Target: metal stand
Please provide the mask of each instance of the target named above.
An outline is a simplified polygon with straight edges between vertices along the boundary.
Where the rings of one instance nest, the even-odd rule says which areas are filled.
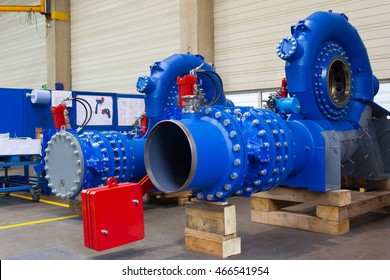
[[[0,154],[0,167],[4,172],[4,176],[0,176],[0,193],[4,193],[7,197],[11,192],[24,191],[30,191],[32,198],[33,202],[39,202],[40,198],[39,185],[39,177],[35,176],[30,176],[29,171],[29,166],[37,164],[40,162],[40,155],[23,155],[1,156]],[[17,166],[23,166],[24,175],[9,175],[9,168]]]

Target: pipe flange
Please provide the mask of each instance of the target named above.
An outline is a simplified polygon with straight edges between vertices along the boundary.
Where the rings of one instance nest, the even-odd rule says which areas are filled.
[[[295,38],[290,36],[286,37],[285,37],[281,40],[279,42],[276,49],[276,52],[279,57],[284,60],[288,60],[292,58],[297,49],[297,42]]]
[[[60,131],[55,134],[48,143],[48,147],[46,150],[45,164],[46,174],[46,178],[48,181],[48,187],[52,188],[52,193],[63,199],[68,198],[73,198],[81,191],[84,179],[84,162],[83,151],[77,138],[72,133],[65,131]]]
[[[325,117],[330,120],[335,121],[342,119],[347,114],[352,96],[352,72],[350,66],[349,59],[342,47],[338,43],[328,42],[322,48],[315,63],[314,76],[314,88],[315,98],[320,110]]]

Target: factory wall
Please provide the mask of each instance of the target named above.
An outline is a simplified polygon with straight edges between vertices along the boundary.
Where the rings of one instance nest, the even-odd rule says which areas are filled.
[[[0,12],[0,32],[1,36],[0,43],[0,87],[19,88],[39,88],[46,83],[46,77],[47,73],[46,66],[46,37],[45,18],[39,14],[11,13]],[[1,2],[5,5],[37,5],[40,1],[32,0],[10,0]]]
[[[390,37],[388,33],[390,26],[390,4],[387,0],[371,1],[361,1],[355,0],[343,1],[297,0],[260,1],[254,0],[235,1],[231,0],[214,0],[214,19],[215,65],[224,82],[225,92],[230,93],[240,93],[257,92],[260,104],[262,93],[280,87],[280,80],[284,75],[284,62],[276,56],[275,49],[279,40],[290,33],[290,26],[317,10],[330,10],[346,13],[350,21],[358,30],[367,48],[374,73],[383,83],[390,82]],[[187,0],[141,1],[123,1],[105,2],[88,0],[80,1],[71,0],[71,10],[72,89],[83,91],[100,91],[124,93],[136,93],[135,84],[138,76],[149,74],[149,67],[153,62],[161,60],[174,53],[180,53],[180,1]],[[46,73],[45,19],[40,14],[29,17],[23,13],[0,13],[0,30],[2,37],[0,44],[0,87],[38,88],[46,82]],[[36,0],[8,0],[3,4],[19,4],[36,5]],[[380,102],[390,103],[390,95],[381,93]],[[388,87],[383,87],[383,92],[389,92]]]
[[[174,53],[180,53],[180,17],[179,0],[149,1],[101,1],[85,0],[83,1],[71,1],[71,13],[72,17],[71,28],[72,74],[72,86],[74,90],[107,91],[113,91],[123,93],[137,93],[135,87],[137,79],[140,75],[149,75],[149,66],[155,62],[163,59]]]
[[[339,13],[344,13],[348,16],[350,23],[356,27],[366,46],[371,62],[374,73],[380,80],[390,79],[390,37],[388,31],[390,27],[390,2],[386,0],[368,1],[351,0],[347,1],[324,1],[316,0],[312,1],[302,0],[295,1],[287,0],[274,1],[270,0],[261,1],[253,0],[238,1],[232,0],[215,0],[214,8],[215,60],[215,65],[224,82],[225,90],[229,92],[238,91],[247,91],[279,87],[281,78],[284,77],[284,62],[276,56],[275,51],[277,44],[283,37],[291,35],[290,26],[295,24],[317,10],[332,10]]]

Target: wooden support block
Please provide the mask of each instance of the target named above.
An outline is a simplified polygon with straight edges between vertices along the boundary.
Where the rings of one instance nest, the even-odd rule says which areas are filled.
[[[221,258],[226,258],[230,256],[240,254],[241,252],[241,238],[237,237],[235,233],[227,236],[224,236],[207,232],[190,229],[186,227],[185,232],[185,249],[209,255],[215,256]]]
[[[186,218],[185,241],[186,249],[222,258],[224,258],[241,253],[241,238],[237,237],[236,232],[236,215],[235,206],[228,204],[196,202],[192,201],[186,203]]]
[[[334,220],[338,220],[350,218],[369,212],[376,211],[390,205],[390,191],[372,191],[367,193],[353,193],[352,199],[352,203],[350,205],[343,207],[330,206],[322,205],[317,205],[317,217],[324,219]]]
[[[253,210],[260,211],[264,211],[268,212],[291,206],[296,204],[296,202],[286,201],[280,200],[276,200],[265,198],[260,197],[252,196],[251,201],[251,209]]]
[[[272,225],[292,228],[316,232],[337,235],[343,234],[349,232],[349,219],[341,220],[338,221],[326,220],[310,215],[297,212],[281,211],[264,212],[260,211],[255,211],[251,210],[251,221],[261,223]]]
[[[75,215],[82,215],[82,204],[81,200],[77,200],[77,199],[75,200],[69,200],[69,208],[71,213]]]
[[[309,201],[315,203],[326,205],[341,206],[349,205],[351,202],[351,190],[335,190],[327,192],[322,193],[318,192],[314,192],[303,189],[297,188],[281,187],[277,187],[277,188],[264,192],[257,193],[252,195],[252,199],[254,197],[268,198],[269,199],[290,201],[297,202],[305,202]]]
[[[316,216],[322,219],[326,220],[337,221],[347,219],[349,218],[348,210],[347,206],[342,207],[326,205],[317,205],[316,210]]]
[[[184,192],[179,192],[167,193],[163,195],[167,198],[171,198],[186,197],[188,198],[189,197],[192,195],[192,191],[182,191]]]
[[[186,205],[186,227],[195,230],[208,232],[221,235],[227,235],[231,234],[236,233],[236,213],[234,205],[217,205],[201,203],[193,202],[187,202]]]
[[[189,201],[192,195],[192,191],[175,192],[171,193],[165,193],[157,192],[152,190],[147,193],[146,201],[150,203],[158,202],[165,203],[170,203],[176,201],[179,206],[184,206],[187,201]]]
[[[390,191],[372,191],[364,193],[358,193],[352,197],[352,204],[348,206],[348,213],[350,218],[369,212],[378,210],[385,207],[390,206]]]
[[[346,190],[336,190],[325,193],[327,194],[306,191],[301,189],[294,189],[290,190],[284,189],[282,190],[262,193],[252,196],[252,221],[266,224],[293,228],[311,231],[338,235],[349,232],[349,219],[368,212],[379,211],[383,213],[389,213],[390,203],[390,191],[384,190],[380,191],[376,190],[362,193],[362,192]],[[299,207],[312,202],[317,202],[312,206],[315,206],[316,213],[303,213],[304,208]],[[300,201],[304,202],[298,205],[286,208],[282,207],[284,202],[289,202],[291,201]]]
[[[377,181],[371,180],[367,180],[362,178],[358,178],[343,176],[341,180],[341,186],[344,188],[353,188],[357,189],[374,190],[390,190],[390,179],[378,180]]]
[[[186,203],[187,202],[189,201],[189,197],[179,197],[178,199],[177,197],[177,202],[179,206],[184,206]]]
[[[374,211],[372,212],[383,214],[390,214],[390,206],[387,206],[389,207],[385,207]]]

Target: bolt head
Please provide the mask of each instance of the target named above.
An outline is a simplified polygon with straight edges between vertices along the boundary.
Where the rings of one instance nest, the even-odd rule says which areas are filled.
[[[259,180],[255,180],[254,182],[253,180],[253,185],[258,186],[260,185],[261,181]]]
[[[240,151],[241,147],[239,144],[237,144],[233,146],[233,150],[236,152]]]
[[[258,133],[259,136],[263,136],[266,135],[266,131],[264,130],[260,130]]]

